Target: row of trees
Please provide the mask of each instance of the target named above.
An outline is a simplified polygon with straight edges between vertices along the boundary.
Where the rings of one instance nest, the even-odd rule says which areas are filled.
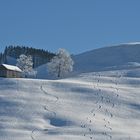
[[[61,77],[65,77],[68,73],[72,72],[73,69],[73,65],[74,63],[70,55],[67,51],[63,49],[59,49],[57,53],[51,60],[48,64],[47,62],[47,69],[50,74],[54,76],[59,78]],[[35,77],[37,73],[37,72],[33,70],[33,61],[31,56],[29,55],[27,56],[23,54],[17,59],[17,65],[23,72],[23,76],[26,77],[34,76]]]
[[[35,68],[41,65],[49,62],[55,55],[55,54],[48,51],[42,49],[38,49],[30,47],[22,46],[11,46],[13,45],[6,47],[3,54],[2,52],[0,55],[0,63],[8,63],[8,58],[10,58],[6,56],[9,56],[13,58],[18,59],[20,55],[24,54],[24,55],[28,56],[30,55],[32,56],[33,66]]]

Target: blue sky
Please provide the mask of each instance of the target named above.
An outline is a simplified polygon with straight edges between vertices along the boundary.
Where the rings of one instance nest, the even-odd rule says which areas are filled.
[[[52,51],[57,51],[58,48],[64,48],[75,54],[101,47],[108,46],[121,43],[134,42],[140,41],[140,0],[0,0],[0,51],[3,51],[4,47],[10,45],[21,45],[44,49]]]

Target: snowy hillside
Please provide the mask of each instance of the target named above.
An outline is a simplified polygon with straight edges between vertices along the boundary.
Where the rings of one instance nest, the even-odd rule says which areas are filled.
[[[103,48],[83,53],[74,57],[74,61],[75,61],[73,77],[72,76],[68,78],[59,80],[17,79],[0,78],[0,140],[89,140],[140,140],[140,54],[140,43],[131,43],[117,46]],[[46,65],[45,64],[35,69],[38,70],[37,78],[45,79],[50,78],[48,74]],[[14,59],[9,57],[9,63],[14,63]]]
[[[128,69],[133,68],[140,67],[140,43],[130,43],[128,44],[123,44],[110,47],[107,47],[87,52],[74,56],[74,60],[75,64],[74,70],[77,72],[85,72],[100,71],[116,69]]]
[[[110,47],[106,47],[98,49],[97,49],[80,54],[72,56],[74,61],[74,70],[72,75],[74,74],[86,72],[105,71],[111,70],[132,69],[140,68],[140,43],[138,42],[134,43],[131,43],[118,45]],[[37,78],[42,79],[46,79],[46,78],[50,79],[50,77],[49,77],[46,64],[44,64],[34,69],[38,72],[37,74]],[[15,65],[17,60],[11,57],[7,57],[7,63]]]
[[[67,79],[59,80],[42,80],[20,79],[6,79],[0,78],[0,140],[89,140],[93,139],[96,140],[140,140],[140,78],[131,78],[126,75],[125,71],[109,71],[111,72],[89,73],[82,74],[76,77]]]

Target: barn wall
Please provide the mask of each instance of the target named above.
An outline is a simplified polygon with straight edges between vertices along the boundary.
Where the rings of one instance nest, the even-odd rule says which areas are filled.
[[[20,72],[7,70],[6,75],[7,78],[20,78],[21,77],[21,73]]]
[[[4,67],[1,65],[0,68],[0,77],[14,78],[21,78],[21,72],[9,70]]]
[[[6,68],[1,65],[0,66],[0,77],[6,77]]]
[[[0,77],[6,77],[6,71],[4,70],[0,70]]]

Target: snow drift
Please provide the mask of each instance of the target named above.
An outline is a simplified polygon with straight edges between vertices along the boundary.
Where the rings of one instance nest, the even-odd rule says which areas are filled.
[[[86,140],[91,139],[102,140],[106,140],[110,139],[115,140],[139,140],[140,138],[140,95],[139,93],[140,89],[140,79],[136,78],[124,77],[124,71],[114,71],[110,72],[91,73],[83,74],[76,77],[67,79],[59,80],[42,80],[20,79],[8,79],[0,78],[0,139],[3,140],[48,140]]]

